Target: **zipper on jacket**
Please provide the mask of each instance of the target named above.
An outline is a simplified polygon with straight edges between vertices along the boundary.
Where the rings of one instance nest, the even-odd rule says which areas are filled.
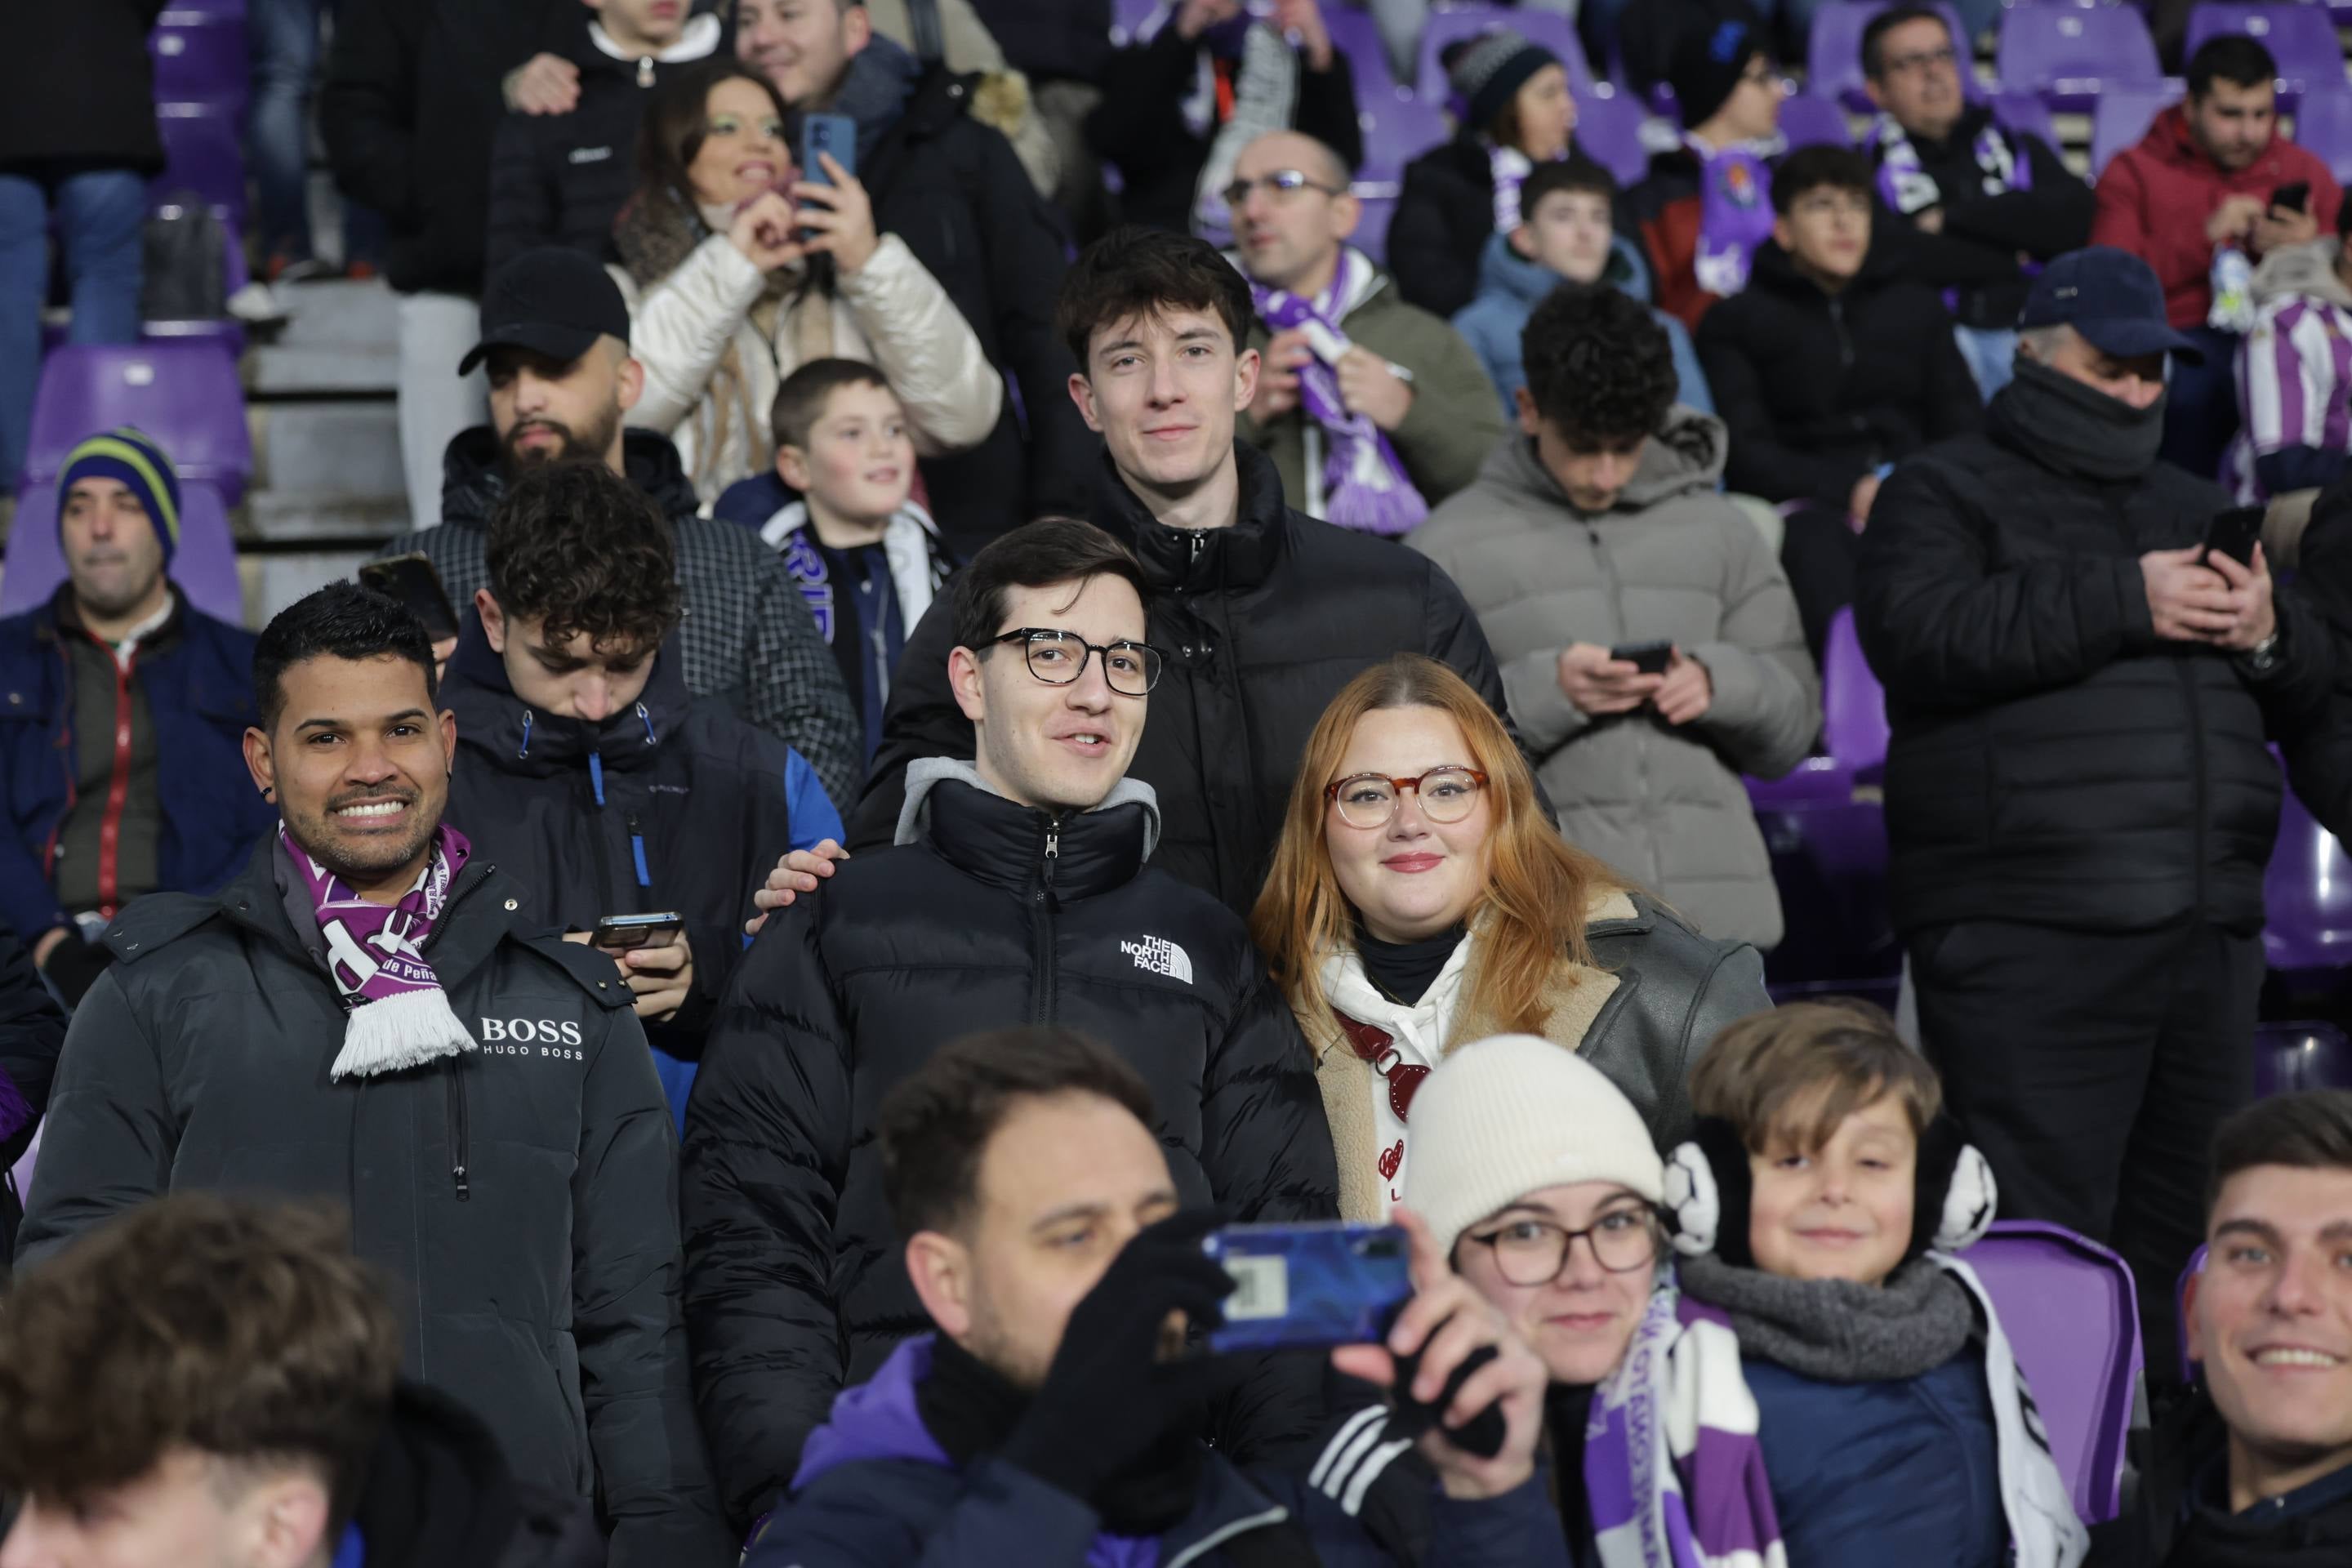
[[[1037,948],[1035,974],[1033,985],[1032,1025],[1042,1026],[1050,1024],[1054,1016],[1057,965],[1055,917],[1057,903],[1052,888],[1058,858],[1059,816],[1048,817],[1043,848],[1040,883],[1031,900]]]
[[[469,1140],[467,1098],[462,1078],[461,1057],[448,1058],[446,1079],[449,1123],[453,1163],[451,1172],[457,1202],[469,1202],[470,1185],[468,1174]]]
[[[638,817],[634,810],[624,815],[630,843],[637,887],[643,890],[649,890],[651,885],[644,839],[640,828]]]
[[[2196,918],[2206,919],[2208,859],[2207,849],[2207,760],[2202,731],[2202,715],[2195,672],[2187,658],[2174,660],[2191,715],[2188,729],[2191,747],[2194,886]]]
[[[1829,296],[1828,310],[1836,338],[1842,368],[1851,369],[1854,363],[1854,351],[1843,310],[1842,301],[1837,296]]]

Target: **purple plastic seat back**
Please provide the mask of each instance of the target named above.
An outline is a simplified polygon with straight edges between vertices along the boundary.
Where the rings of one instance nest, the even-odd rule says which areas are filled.
[[[249,96],[250,71],[246,17],[241,12],[202,11],[174,5],[162,12],[149,37],[149,51],[153,69],[153,96],[157,102],[200,103],[216,106],[233,116],[242,116]]]
[[[150,204],[159,207],[191,195],[240,231],[244,228],[247,201],[243,149],[234,117],[214,106],[199,104],[166,104],[159,106],[156,121],[165,154],[165,168],[149,184]]]
[[[1322,6],[1322,17],[1336,51],[1347,57],[1359,105],[1369,107],[1376,100],[1407,93],[1396,81],[1389,56],[1376,23],[1370,13],[1341,5],[1328,4]]]
[[[2345,90],[2345,58],[2334,21],[2322,5],[2300,3],[2252,3],[2248,0],[2232,0],[2228,4],[2200,4],[2189,16],[2183,58],[2192,56],[2201,44],[2215,37],[2242,33],[2264,46],[2277,64],[2281,94],[2291,102],[2311,90]]]
[[[244,625],[243,597],[234,540],[226,510],[219,495],[209,485],[182,477],[180,542],[168,574],[195,608],[234,625]],[[58,495],[53,479],[28,483],[20,494],[17,519],[8,541],[5,574],[0,574],[0,616],[16,616],[45,603],[68,575],[58,536]]]
[[[2118,5],[2084,9],[2069,6],[2032,6],[2007,10],[2001,23],[1997,55],[1997,77],[2003,89],[2037,92],[2057,109],[2082,110],[2116,88],[2153,88],[2162,84],[2162,73],[2146,21],[2137,9]]]
[[[1977,1273],[2000,1310],[2000,1321],[2032,1392],[2078,1515],[2086,1524],[2099,1524],[2118,1515],[2126,1434],[2144,1364],[2133,1279],[2128,1267],[2113,1252],[2059,1226],[2035,1221],[2002,1221],[1961,1257]]]
[[[1140,30],[1161,6],[1161,0],[1114,0],[1112,35],[1114,41],[1124,46],[1138,42]]]
[[[2352,863],[2340,842],[2319,825],[2291,790],[2283,795],[2277,838],[2263,883],[2267,918],[2263,939],[2269,967],[2289,973],[2309,973],[2340,968],[2352,961]]]
[[[1851,607],[1840,610],[1832,619],[1824,645],[1822,681],[1825,742],[1828,753],[1864,782],[1884,769],[1890,736],[1883,687],[1866,662],[1856,631]]]
[[[2061,148],[2049,107],[2039,96],[2028,93],[2000,92],[1993,95],[1990,100],[1995,121],[2009,131],[2038,136],[2054,153]]]
[[[1622,186],[1629,187],[1646,175],[1650,153],[1642,140],[1642,128],[1646,116],[1643,104],[1626,91],[1620,90],[1578,101],[1575,143],[1585,154],[1609,171]]]
[[[1895,0],[1830,0],[1814,13],[1808,46],[1808,91],[1842,100],[1855,112],[1868,112],[1874,108],[1864,89],[1864,76],[1861,59],[1862,38],[1871,19],[1892,5]],[[1945,0],[1937,0],[1935,8],[1944,15],[1958,59],[1963,93],[1972,101],[1983,98],[1983,90],[1974,72],[1974,43],[1956,9]]]
[[[2258,1100],[2315,1089],[2352,1089],[2352,1044],[2335,1026],[2316,1021],[2284,1021],[2261,1024],[2256,1030],[2254,1045],[2254,1082]]]
[[[1782,100],[1778,125],[1790,151],[1811,145],[1822,144],[1851,148],[1853,137],[1844,109],[1838,101],[1807,93],[1799,93]]]
[[[2323,160],[2339,183],[2352,180],[2352,88],[2307,91],[2301,100],[2294,117],[2294,140]]]
[[[1375,262],[1386,266],[1385,242],[1397,204],[1395,196],[1369,196],[1360,198],[1360,216],[1351,237],[1351,242]]]
[[[1364,156],[1358,175],[1365,181],[1399,182],[1406,163],[1448,139],[1448,125],[1438,108],[1401,93],[1360,94],[1358,98]]]
[[[1550,50],[1559,58],[1567,74],[1570,90],[1580,110],[1593,94],[1593,79],[1572,20],[1555,12],[1486,5],[1471,5],[1430,13],[1421,37],[1414,91],[1426,103],[1444,106],[1451,91],[1442,57],[1450,44],[1505,27]]]
[[[2196,1366],[2189,1353],[2188,1321],[2188,1300],[2190,1282],[2204,1271],[2209,1257],[2208,1246],[2200,1244],[2176,1282],[2176,1321],[2179,1326],[2180,1339],[2177,1348],[2180,1375],[2184,1383],[2195,1381]]]
[[[236,505],[253,469],[253,454],[236,361],[219,343],[190,341],[111,345],[68,344],[50,354],[43,364],[25,464],[27,479],[54,479],[74,447],[93,433],[131,424],[148,434],[170,455],[181,476],[215,485],[226,503]]]
[[[2158,85],[2152,87],[2112,88],[2101,94],[2094,110],[2089,164],[2094,181],[2116,154],[2140,142],[2158,114],[2182,97],[2181,88]]]

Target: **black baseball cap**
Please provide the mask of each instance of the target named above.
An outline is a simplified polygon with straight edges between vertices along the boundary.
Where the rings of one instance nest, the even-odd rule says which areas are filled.
[[[582,251],[552,247],[533,249],[512,258],[489,278],[479,307],[480,339],[460,363],[457,374],[468,375],[494,347],[509,346],[528,349],[565,363],[581,357],[602,334],[628,342],[631,317],[619,289],[598,261]]]
[[[2049,262],[2034,281],[2017,323],[2021,331],[2060,324],[2069,325],[2095,347],[2119,359],[2158,353],[2171,353],[2189,363],[2201,363],[2205,356],[2194,341],[2169,326],[2163,290],[2150,266],[2139,257],[2113,247],[2091,247],[2064,254]]]

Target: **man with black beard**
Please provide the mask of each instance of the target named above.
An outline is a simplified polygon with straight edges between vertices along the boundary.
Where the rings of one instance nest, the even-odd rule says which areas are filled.
[[[832,656],[781,557],[749,530],[697,516],[698,500],[672,443],[654,431],[624,428],[624,416],[641,395],[644,372],[629,353],[630,318],[618,288],[593,258],[550,247],[523,253],[491,276],[481,307],[481,340],[455,370],[462,376],[487,361],[493,424],[461,432],[445,455],[442,525],[395,538],[382,553],[421,552],[430,559],[453,603],[463,606],[488,583],[486,521],[519,468],[571,458],[600,458],[653,500],[672,524],[687,616],[677,637],[685,681],[694,695],[723,699],[740,717],[776,735],[807,758],[833,802],[855,803],[866,774],[863,731]]]

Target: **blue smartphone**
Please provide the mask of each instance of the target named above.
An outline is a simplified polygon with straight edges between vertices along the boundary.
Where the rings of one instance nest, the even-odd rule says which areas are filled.
[[[800,153],[800,180],[809,184],[830,184],[833,179],[821,163],[820,154],[829,154],[849,177],[856,177],[856,121],[849,116],[834,113],[810,113],[803,118]]]
[[[1380,1342],[1413,1292],[1409,1275],[1409,1244],[1403,1231],[1396,1226],[1328,1222],[1290,1225],[1232,1226],[1212,1233],[1201,1243],[1205,1255],[1223,1266],[1237,1286],[1223,1305],[1223,1325],[1208,1335],[1209,1347],[1217,1352],[1328,1346]]]

